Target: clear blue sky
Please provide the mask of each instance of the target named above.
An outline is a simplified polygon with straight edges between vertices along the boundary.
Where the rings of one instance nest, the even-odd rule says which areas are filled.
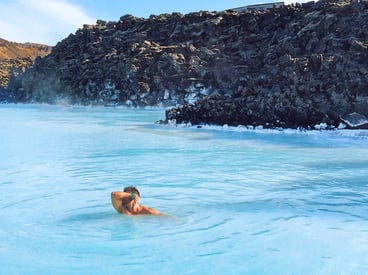
[[[139,17],[148,17],[152,14],[160,14],[165,13],[180,12],[184,14],[191,12],[201,11],[219,11],[251,4],[255,4],[269,2],[277,2],[274,0],[184,0],[179,1],[169,0],[0,0],[0,38],[16,42],[33,42],[54,45],[59,41],[83,26],[83,24],[95,24],[96,20],[100,19],[108,21],[117,21],[122,15],[129,14]]]

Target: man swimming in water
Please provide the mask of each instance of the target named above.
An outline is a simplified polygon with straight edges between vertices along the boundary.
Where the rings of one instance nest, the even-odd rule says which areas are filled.
[[[138,204],[140,198],[140,194],[137,188],[133,186],[125,187],[123,191],[115,191],[111,192],[111,198],[113,206],[117,212],[128,215],[164,215],[156,210],[143,205]]]

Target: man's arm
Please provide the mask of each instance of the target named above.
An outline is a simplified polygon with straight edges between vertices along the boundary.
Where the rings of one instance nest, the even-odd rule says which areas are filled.
[[[111,199],[113,206],[116,210],[117,212],[122,213],[123,209],[122,208],[122,204],[123,200],[132,200],[132,198],[131,193],[129,193],[121,191],[115,191],[111,192]]]
[[[120,199],[120,200],[122,199],[131,197],[131,193],[120,191],[115,191],[111,192],[111,197],[116,199]]]

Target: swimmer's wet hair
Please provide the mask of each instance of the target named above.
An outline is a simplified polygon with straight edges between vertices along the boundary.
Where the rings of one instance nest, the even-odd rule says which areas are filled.
[[[126,187],[125,187],[123,191],[128,193],[132,193],[133,192],[137,194],[138,194],[139,198],[140,197],[140,193],[136,187],[134,186],[128,186]]]

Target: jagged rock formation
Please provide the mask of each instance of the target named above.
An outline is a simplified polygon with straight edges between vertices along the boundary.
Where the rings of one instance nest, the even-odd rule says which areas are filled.
[[[10,76],[15,76],[25,71],[25,69],[29,67],[33,64],[34,60],[37,56],[45,56],[51,52],[51,48],[50,46],[32,43],[16,43],[5,40],[0,38],[0,88],[4,88],[8,86]]]
[[[355,3],[320,1],[262,11],[249,11],[201,12],[182,15],[177,13],[155,16],[145,19],[126,15],[116,22],[99,21],[93,26],[87,25],[57,44],[50,55],[36,61],[34,67],[9,84],[8,95],[16,101],[54,103],[61,99],[73,104],[123,104],[131,106],[157,105],[162,106],[180,106],[167,111],[167,120],[196,124],[205,123],[239,125],[263,125],[269,127],[305,127],[323,122],[336,127],[342,116],[354,112],[368,116],[368,2]]]
[[[237,76],[232,87],[233,93],[229,95],[217,94],[206,97],[193,104],[188,104],[166,111],[166,120],[173,120],[177,123],[247,125],[270,127],[310,127],[325,122],[331,127],[336,127],[340,124],[341,118],[355,112],[368,116],[368,34],[367,27],[368,19],[367,2],[358,4],[328,4],[321,3],[305,5],[301,8],[285,8],[261,15],[257,22],[260,27],[255,34],[246,36],[244,48],[251,47],[247,54],[243,54],[243,64],[239,65],[230,73]],[[364,123],[358,124],[346,123],[349,128],[366,128],[368,124]],[[263,32],[266,27],[274,29],[274,31]],[[256,49],[253,56],[250,51]],[[238,58],[242,56],[238,51]]]

